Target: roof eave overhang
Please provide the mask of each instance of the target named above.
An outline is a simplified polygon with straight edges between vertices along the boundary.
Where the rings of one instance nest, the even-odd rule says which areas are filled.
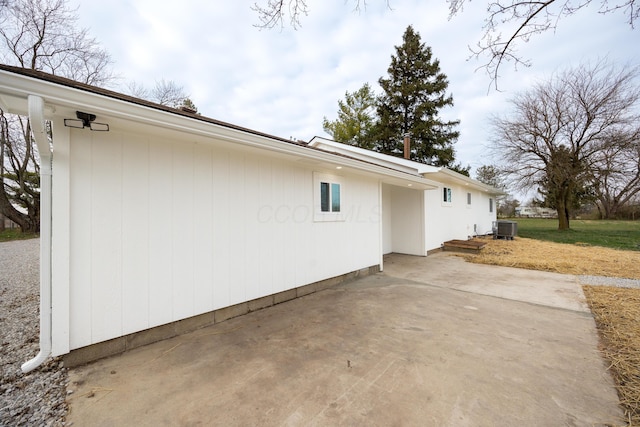
[[[309,143],[309,146],[325,151],[354,157],[364,161],[373,162],[391,168],[413,174],[420,174],[420,170],[412,165],[411,166],[405,165],[400,162],[401,159],[395,159],[387,160],[387,155],[386,155],[369,150],[315,136]]]
[[[494,187],[490,186],[454,171],[444,168],[438,168],[438,170],[432,172],[428,172],[422,175],[428,178],[430,175],[437,177],[437,181],[453,183],[478,190],[491,195],[498,196],[505,195],[506,193]]]
[[[493,195],[504,195],[505,193],[495,188],[446,168],[428,165],[405,159],[371,151],[341,143],[325,138],[316,136],[309,143],[309,145],[327,151],[354,156],[364,161],[369,161],[414,174],[418,174],[424,177],[436,188],[444,183],[448,183],[460,185],[467,187]]]
[[[72,110],[86,111],[96,115],[131,121],[156,127],[228,142],[243,146],[295,157],[324,167],[349,169],[358,173],[378,176],[381,181],[396,185],[410,186],[417,189],[429,189],[433,187],[427,179],[418,174],[413,174],[353,158],[338,155],[299,144],[288,143],[278,138],[241,130],[134,103],[88,91],[62,85],[45,80],[6,71],[0,69],[0,105],[5,111],[16,114],[27,114],[27,95],[36,95],[45,99],[45,115],[47,119],[58,117]]]

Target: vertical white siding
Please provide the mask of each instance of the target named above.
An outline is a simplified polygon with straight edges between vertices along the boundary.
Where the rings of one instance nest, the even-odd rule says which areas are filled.
[[[90,320],[92,316],[92,288],[91,271],[92,263],[91,251],[92,235],[91,228],[92,206],[91,160],[92,145],[78,136],[81,131],[77,129],[70,129],[70,189],[68,213],[70,224],[70,236],[69,261],[70,266],[69,297],[70,302],[69,323],[69,344],[71,349],[81,346],[91,337],[92,325]],[[56,186],[54,179],[54,188],[53,199],[57,200],[57,195],[65,190]],[[68,215],[62,206],[54,213],[59,218]],[[59,164],[57,156],[54,152],[54,171]],[[54,242],[57,242],[55,235],[57,229],[53,229]],[[54,287],[61,286],[55,281]],[[53,248],[54,254],[57,248]]]
[[[464,204],[467,201],[462,199],[463,195],[459,188],[446,183],[446,187],[452,188],[452,202],[448,204],[443,203],[443,192],[442,187],[434,190],[425,191],[426,232],[427,250],[437,249],[441,247],[443,242],[454,239],[466,239],[466,226],[461,221],[461,210],[466,208]],[[466,197],[466,191],[463,196]]]
[[[231,287],[230,283],[239,277],[232,274],[237,267],[228,259],[231,252],[232,237],[237,232],[231,229],[231,221],[238,213],[234,210],[231,201],[230,179],[231,165],[230,153],[220,150],[212,153],[212,200],[213,212],[211,220],[212,224],[212,234],[210,238],[213,246],[213,258],[212,263],[214,279],[211,285],[213,292],[211,307],[222,307],[231,305]]]
[[[314,243],[316,237],[313,233],[313,225],[311,215],[313,202],[312,191],[306,191],[307,187],[313,190],[313,182],[312,175],[301,169],[294,168],[292,172],[292,182],[294,183],[288,204],[291,208],[293,215],[290,221],[292,226],[290,236],[290,244],[285,249],[285,256],[293,261],[294,276],[292,278],[294,282],[309,283],[315,275],[317,258]],[[330,244],[325,249],[328,258],[334,255]],[[331,223],[332,228],[340,228],[341,222]],[[331,237],[324,234],[324,238],[331,242]],[[307,254],[298,260],[297,254]],[[322,227],[323,223],[317,223],[318,227]]]
[[[240,154],[232,153],[229,159],[229,180],[226,184],[228,193],[227,206],[220,205],[218,209],[228,209],[230,215],[227,222],[230,232],[225,242],[221,240],[216,243],[228,247],[228,253],[223,256],[221,261],[229,263],[230,269],[227,285],[229,286],[229,296],[228,305],[236,304],[247,300],[246,295],[246,287],[247,269],[255,267],[255,260],[248,257],[245,251],[246,243],[246,204],[244,195],[247,189],[246,174],[244,156]]]
[[[193,315],[194,311],[194,239],[195,235],[194,212],[199,208],[194,199],[194,144],[188,144],[180,145],[172,144],[173,151],[172,156],[173,160],[172,169],[172,198],[169,202],[168,207],[172,211],[171,220],[173,224],[172,234],[173,256],[172,262],[174,266],[172,280],[172,307],[173,311],[171,320],[182,319]]]
[[[149,147],[147,141],[138,137],[122,145],[122,211],[127,213],[127,220],[121,222],[122,232],[122,312],[123,332],[128,333],[148,327],[149,321],[149,306],[147,297],[149,290],[149,199],[148,195],[149,181]],[[107,229],[111,229],[110,224],[106,224]]]
[[[474,204],[475,223],[477,224],[477,234],[487,234],[492,232],[492,224],[497,218],[497,213],[495,196],[482,192],[478,192],[478,203]],[[494,201],[492,202],[493,208],[493,212],[490,212],[489,207],[489,201],[490,197]]]
[[[213,305],[214,297],[213,293],[214,273],[214,234],[213,212],[214,200],[212,190],[214,186],[213,177],[213,151],[199,144],[194,149],[195,160],[194,165],[194,185],[193,190],[195,195],[194,204],[193,220],[195,232],[194,239],[194,308],[195,312],[205,312]]]
[[[274,174],[274,179],[279,179],[281,180],[277,186],[281,195],[274,198],[275,202],[270,211],[266,212],[263,222],[272,224],[281,237],[278,241],[277,252],[279,255],[277,258],[278,265],[276,267],[277,275],[286,287],[292,287],[296,282],[296,276],[298,267],[295,263],[295,256],[297,249],[297,237],[301,222],[307,221],[304,205],[297,205],[295,199],[295,185],[288,185],[294,182],[296,172],[296,168],[284,168]],[[302,210],[302,215],[298,214]]]
[[[91,302],[92,308],[90,322],[92,326],[91,336],[93,341],[102,341],[122,332],[122,258],[121,254],[122,242],[122,191],[122,141],[120,135],[109,135],[108,133],[92,132],[91,152],[91,192],[94,196],[91,200],[91,238],[93,243],[89,249],[91,260],[91,285],[92,289]]]
[[[71,128],[64,127],[62,121],[53,121],[53,134],[56,140],[55,153],[56,160],[53,172],[55,179],[52,183],[56,188],[57,197],[52,199],[52,220],[55,231],[52,235],[52,244],[54,248],[51,254],[52,258],[52,282],[55,286],[52,293],[52,329],[61,338],[53,342],[52,352],[56,355],[68,353],[69,349],[70,300],[69,295],[70,269],[69,249],[71,236],[70,232],[71,226],[69,213],[70,181],[70,150],[69,141]]]
[[[393,252],[407,254],[424,256],[426,253],[424,246],[424,239],[423,192],[399,187],[393,187],[391,194],[391,202],[392,242]]]
[[[243,251],[244,257],[239,257],[238,262],[244,264],[244,290],[243,301],[257,298],[264,295],[260,290],[266,289],[265,282],[269,278],[262,277],[260,272],[263,262],[262,256],[267,254],[261,253],[262,245],[262,239],[268,240],[270,227],[264,228],[258,222],[254,213],[258,212],[261,200],[261,190],[266,188],[268,184],[261,181],[264,177],[263,170],[270,171],[267,159],[260,159],[255,156],[244,156],[244,194],[239,197],[244,201],[242,208],[244,232],[241,238],[244,243]]]
[[[69,158],[70,165],[67,212],[61,206],[59,215],[67,214],[70,224],[70,238],[66,249],[69,261],[69,315],[68,338],[61,325],[54,332],[54,340],[68,340],[68,344],[56,347],[61,351],[77,348],[360,269],[380,262],[380,225],[379,186],[376,179],[344,175],[342,205],[347,220],[336,222],[313,222],[313,169],[299,163],[253,151],[235,149],[230,145],[214,141],[208,144],[115,132],[100,133],[73,129],[70,133]]]
[[[426,255],[424,243],[424,232],[425,228],[424,219],[424,196],[422,191],[391,185],[382,185],[383,248],[384,254],[393,252],[421,256]]]
[[[474,224],[479,234],[484,234],[491,231],[491,223],[495,218],[495,205],[493,214],[489,212],[489,194],[463,186],[450,184],[442,185],[452,189],[452,202],[448,204],[443,203],[443,193],[442,186],[438,189],[425,191],[426,233],[427,250],[437,249],[446,241],[454,239],[465,240],[474,235]],[[467,205],[467,193],[471,193],[471,206]]]
[[[149,211],[148,216],[149,226],[149,259],[148,263],[149,273],[149,291],[147,295],[149,308],[149,326],[171,322],[173,318],[172,293],[174,270],[173,254],[174,250],[173,239],[174,229],[180,225],[173,220],[173,209],[172,204],[174,199],[172,149],[171,145],[168,141],[156,140],[149,140],[149,186],[146,192],[149,199]]]
[[[383,242],[383,254],[388,254],[393,252],[392,237],[392,219],[391,215],[392,211],[392,203],[391,196],[392,186],[383,183],[382,188],[382,214],[383,222],[382,226]]]

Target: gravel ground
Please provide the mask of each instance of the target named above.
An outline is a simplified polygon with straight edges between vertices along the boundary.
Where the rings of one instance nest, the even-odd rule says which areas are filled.
[[[590,285],[611,286],[629,288],[640,288],[640,280],[634,279],[615,278],[611,277],[595,276],[591,276],[581,275],[577,276],[579,283],[585,285]]]
[[[26,375],[21,372],[20,366],[39,352],[39,239],[31,239],[11,242],[0,242],[0,371],[1,378],[0,389],[0,426],[63,426],[67,408],[65,401],[67,378],[67,372],[59,358],[50,359],[38,368]]]

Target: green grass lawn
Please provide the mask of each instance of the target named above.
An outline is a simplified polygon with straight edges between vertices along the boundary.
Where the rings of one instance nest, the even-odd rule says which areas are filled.
[[[640,221],[589,220],[570,220],[570,230],[558,231],[558,219],[513,218],[518,224],[518,236],[527,238],[572,244],[581,244],[606,247],[617,249],[640,251]]]
[[[21,233],[20,229],[7,229],[3,231],[0,231],[0,242],[15,240],[29,239],[38,237],[38,234],[33,234]]]

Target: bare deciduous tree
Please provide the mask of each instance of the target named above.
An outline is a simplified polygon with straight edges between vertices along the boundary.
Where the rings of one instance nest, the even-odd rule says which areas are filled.
[[[267,0],[266,6],[261,6],[256,3],[250,8],[257,12],[260,23],[257,27],[270,29],[278,26],[282,28],[286,19],[286,16],[289,15],[290,25],[295,29],[301,26],[300,17],[308,15],[308,7],[305,0]]]
[[[255,2],[251,9],[257,13],[260,24],[255,25],[260,28],[269,29],[276,27],[284,28],[287,18],[292,28],[296,29],[301,27],[301,18],[308,15],[309,11],[307,0],[265,0],[266,4],[262,6]],[[367,0],[351,0],[354,4],[354,10],[358,12],[367,7]],[[391,0],[384,0],[389,8]]]
[[[173,81],[167,81],[163,79],[155,82],[155,85],[150,94],[153,101],[173,108],[177,108],[181,106],[188,97],[183,87],[178,85]]]
[[[533,36],[555,29],[561,19],[571,15],[593,3],[593,0],[546,0],[542,1],[520,0],[493,0],[488,2],[483,34],[476,47],[471,49],[473,57],[488,57],[487,62],[483,65],[497,89],[500,66],[507,62],[513,62],[515,66],[530,66],[530,61],[517,53],[516,47],[519,42],[527,42]],[[264,28],[284,27],[286,19],[295,30],[301,26],[301,19],[310,12],[306,0],[263,0],[263,5],[255,3],[252,9],[257,13],[260,23],[256,26]],[[635,0],[599,0],[600,5],[599,12],[603,14],[621,11],[625,14],[627,22],[633,29],[640,14],[640,8]],[[463,12],[465,3],[471,0],[446,0],[449,5],[450,18]],[[367,4],[366,0],[351,0],[356,10],[366,9]],[[510,28],[509,25],[514,25],[513,30],[509,29],[505,37],[502,33],[502,28]],[[392,0],[378,0],[386,2],[390,10]]]
[[[138,82],[134,81],[130,81],[126,83],[126,87],[124,88],[123,92],[128,94],[134,97],[147,100],[151,100],[150,92],[149,89],[142,84]]]
[[[588,181],[592,166],[605,145],[613,143],[609,135],[626,134],[631,129],[635,129],[639,119],[640,88],[637,84],[640,68],[625,68],[618,70],[605,62],[600,62],[592,66],[584,65],[558,74],[548,81],[536,84],[530,91],[519,94],[511,101],[513,113],[508,117],[495,117],[492,122],[494,131],[493,146],[497,156],[503,160],[505,170],[512,179],[515,185],[525,190],[538,187],[543,189],[552,201],[558,213],[559,229],[568,229],[570,214],[575,197]]]
[[[111,63],[110,55],[100,47],[96,40],[88,36],[88,30],[75,28],[78,18],[75,10],[68,7],[66,0],[11,0],[0,8],[0,40],[3,46],[0,55],[4,63],[18,65],[24,68],[39,70],[66,77],[83,83],[100,86],[110,82],[114,77],[109,68]]]
[[[616,219],[620,209],[633,201],[636,195],[640,194],[640,123],[636,129],[632,129],[626,134],[614,134],[606,138],[602,148],[596,156],[590,169],[591,178],[590,182],[593,189],[601,217],[605,219]]]
[[[483,65],[497,89],[500,66],[507,62],[513,62],[515,66],[530,66],[531,62],[518,54],[516,48],[517,42],[528,42],[531,37],[555,29],[561,19],[571,15],[593,3],[593,0],[557,0],[535,1],[513,0],[491,0],[487,6],[487,15],[483,29],[483,37],[471,51],[475,57],[488,57],[488,61]],[[640,9],[634,0],[600,0],[600,13],[608,13],[622,10],[627,17],[627,22],[632,28],[640,13]],[[462,12],[465,4],[468,0],[448,0],[450,12],[450,18]],[[516,27],[504,36],[501,30],[512,23]]]
[[[152,88],[147,88],[142,84],[135,82],[128,83],[126,90],[132,96],[173,108],[186,108],[197,111],[197,108],[190,98],[183,87],[171,80],[160,79],[156,81]]]
[[[0,179],[3,188],[0,192],[0,212],[20,226],[24,232],[37,232],[40,218],[39,195],[39,164],[34,144],[18,144],[14,141],[29,141],[31,137],[30,121],[18,115],[6,115],[0,109]]]
[[[95,39],[89,37],[86,29],[78,30],[75,26],[77,19],[76,10],[68,8],[66,0],[14,0],[0,4],[0,59],[5,63],[50,73],[93,85],[103,85],[115,79],[110,70],[111,59],[107,52],[98,45]],[[20,226],[23,232],[39,232],[39,169],[37,152],[28,120],[7,114],[0,109],[0,212]]]

